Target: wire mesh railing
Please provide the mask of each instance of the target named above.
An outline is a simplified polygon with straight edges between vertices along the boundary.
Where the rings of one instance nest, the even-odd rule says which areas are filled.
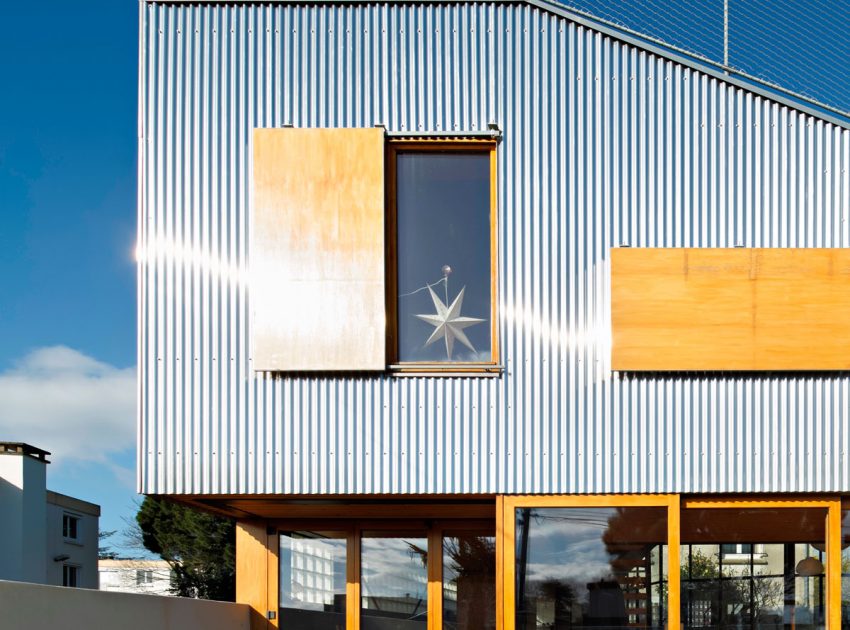
[[[632,0],[559,0],[568,8],[639,36],[689,54],[726,70],[730,73],[759,83],[823,110],[850,120],[850,3],[843,0]]]

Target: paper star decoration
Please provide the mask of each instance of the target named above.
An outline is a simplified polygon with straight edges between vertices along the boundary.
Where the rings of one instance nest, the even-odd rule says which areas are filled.
[[[455,338],[475,353],[475,349],[463,331],[463,329],[486,320],[482,319],[460,316],[465,288],[462,289],[449,307],[446,306],[429,285],[428,289],[437,312],[436,315],[417,314],[416,317],[436,327],[424,346],[427,346],[444,337],[448,360],[452,359],[452,354]]]

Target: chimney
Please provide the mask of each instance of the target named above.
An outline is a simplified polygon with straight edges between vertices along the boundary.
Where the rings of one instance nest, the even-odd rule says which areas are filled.
[[[24,443],[12,442],[0,442],[0,579],[39,583],[46,583],[46,469],[48,452]]]

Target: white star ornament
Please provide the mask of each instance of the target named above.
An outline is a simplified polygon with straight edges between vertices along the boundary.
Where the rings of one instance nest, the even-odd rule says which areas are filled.
[[[455,338],[475,353],[475,349],[463,331],[463,329],[486,320],[478,318],[466,317],[460,315],[465,288],[462,289],[449,307],[446,306],[429,285],[428,289],[437,312],[436,315],[417,314],[416,317],[434,326],[435,329],[425,344],[425,347],[444,337],[448,360],[451,360],[454,342]]]

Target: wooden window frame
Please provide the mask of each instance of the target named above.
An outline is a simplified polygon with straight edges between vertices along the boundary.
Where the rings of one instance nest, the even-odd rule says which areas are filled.
[[[427,573],[427,630],[441,630],[443,611],[442,601],[443,591],[443,536],[461,533],[479,533],[496,536],[496,526],[493,519],[472,518],[468,519],[339,519],[305,519],[270,520],[268,530],[268,610],[276,612],[275,619],[267,620],[270,627],[280,628],[279,588],[280,571],[279,562],[279,536],[281,531],[323,531],[346,534],[347,546],[346,569],[346,630],[360,630],[361,580],[361,543],[364,531],[369,532],[381,531],[410,533],[427,539],[428,554]],[[497,606],[496,615],[497,620],[500,612]],[[497,576],[498,572],[498,555],[497,551]]]
[[[463,375],[501,373],[498,320],[498,243],[497,220],[497,140],[476,138],[428,139],[388,138],[386,145],[386,229],[385,240],[387,244],[386,294],[387,316],[387,361],[390,371],[398,374]],[[448,362],[444,364],[429,362],[399,362],[398,305],[398,276],[397,157],[400,153],[488,153],[490,165],[490,275],[491,309],[490,316],[491,360],[487,362]]]
[[[539,495],[505,496],[501,501],[501,513],[497,527],[498,536],[497,545],[497,593],[497,609],[501,611],[501,618],[497,617],[497,630],[516,630],[516,542],[515,512],[517,508],[550,508],[661,507],[667,509],[667,527],[668,567],[678,567],[680,563],[679,555],[680,541],[680,496],[675,494],[655,495]],[[668,569],[668,611],[667,628],[678,629],[680,625],[679,594],[680,590],[680,573]]]

